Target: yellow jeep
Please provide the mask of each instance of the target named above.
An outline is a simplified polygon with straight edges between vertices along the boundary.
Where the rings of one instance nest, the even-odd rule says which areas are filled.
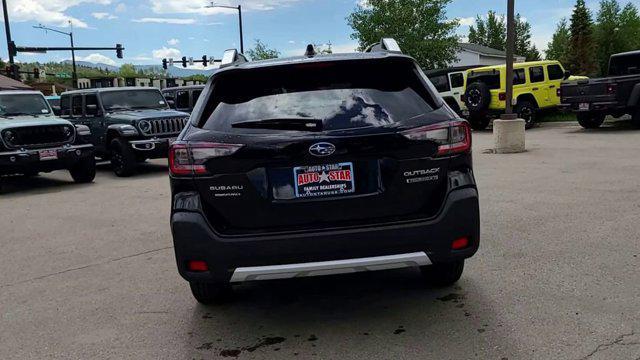
[[[537,110],[553,108],[560,105],[559,89],[562,81],[570,78],[570,75],[558,61],[537,61],[537,62],[514,63],[514,111],[526,121],[526,129],[535,126]],[[477,130],[485,129],[489,125],[491,118],[504,112],[506,107],[506,64],[472,69],[467,71],[466,88],[464,100],[469,112],[469,119],[473,128]]]

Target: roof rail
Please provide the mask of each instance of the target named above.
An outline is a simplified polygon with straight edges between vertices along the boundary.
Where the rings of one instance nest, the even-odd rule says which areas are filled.
[[[380,42],[371,45],[365,49],[365,52],[384,52],[403,53],[399,45],[395,39],[391,38],[382,38]]]
[[[220,68],[222,68],[248,62],[246,58],[243,54],[238,52],[237,49],[230,49],[225,51],[222,59],[221,62]]]

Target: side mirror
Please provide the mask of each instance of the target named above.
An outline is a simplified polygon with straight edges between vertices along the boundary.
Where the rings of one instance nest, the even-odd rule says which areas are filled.
[[[564,72],[564,80],[568,80],[571,76],[571,72],[567,70],[567,71]]]
[[[54,115],[59,116],[61,116],[62,113],[61,108],[60,106],[52,106],[52,108]]]
[[[173,100],[167,99],[166,101],[168,105],[171,109],[175,109],[175,101]]]

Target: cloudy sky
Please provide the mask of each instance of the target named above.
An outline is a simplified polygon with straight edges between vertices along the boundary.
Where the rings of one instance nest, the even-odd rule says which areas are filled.
[[[205,7],[211,1],[199,0],[8,0],[10,18],[13,38],[19,46],[63,46],[68,44],[68,37],[32,28],[38,24],[68,30],[69,20],[73,23],[76,46],[114,46],[117,42],[125,45],[125,60],[116,59],[113,52],[93,52],[78,54],[84,60],[113,64],[128,62],[140,64],[158,64],[161,58],[187,56],[200,57],[205,54],[219,58],[225,49],[239,46],[237,11]],[[335,51],[349,51],[354,49],[355,43],[350,37],[351,31],[345,19],[356,6],[358,0],[217,0],[218,5],[242,5],[246,48],[257,38],[287,55],[303,54],[306,43],[332,43]],[[516,0],[517,10],[532,24],[534,40],[539,48],[544,49],[559,19],[570,15],[575,0]],[[448,10],[448,17],[461,19],[460,35],[465,35],[476,14],[484,14],[489,10],[504,12],[507,0],[453,0]],[[20,54],[17,61],[63,60],[69,58],[68,54],[59,52],[46,54]],[[0,57],[7,58],[6,42],[3,35],[0,44]],[[591,9],[597,9],[597,0],[586,0]],[[640,6],[640,0],[632,0],[636,5]]]

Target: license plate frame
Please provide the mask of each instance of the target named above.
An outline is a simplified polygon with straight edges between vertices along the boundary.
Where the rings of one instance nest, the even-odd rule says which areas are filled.
[[[589,111],[591,108],[591,104],[589,103],[579,103],[578,106],[578,110],[581,111]]]
[[[39,158],[40,161],[44,161],[57,160],[58,158],[58,153],[57,149],[45,149],[41,150],[38,150],[38,154]]]
[[[352,162],[344,162],[340,163],[305,166],[298,166],[293,169],[295,197],[301,199],[317,198],[349,195],[355,193],[355,181],[354,166]]]

